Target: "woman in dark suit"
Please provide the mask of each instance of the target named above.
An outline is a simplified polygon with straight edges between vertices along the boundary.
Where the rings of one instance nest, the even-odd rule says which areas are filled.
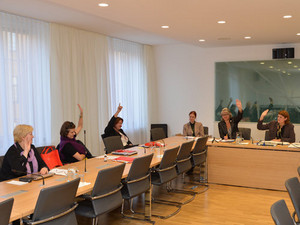
[[[105,137],[114,136],[120,136],[122,142],[124,147],[131,147],[132,145],[131,141],[129,139],[125,133],[122,129],[123,120],[120,116],[119,118],[118,115],[121,111],[123,107],[119,104],[118,108],[115,114],[113,115],[104,131],[105,133]]]
[[[262,113],[260,118],[257,124],[257,129],[262,130],[269,130],[269,136],[270,140],[274,141],[283,142],[288,142],[292,143],[295,142],[295,137],[294,126],[290,121],[289,113],[287,111],[283,110],[279,112],[277,117],[277,121],[272,121],[266,124],[263,124],[263,120],[269,111],[269,108]]]
[[[15,127],[13,132],[14,138],[14,143],[8,150],[5,155],[0,173],[0,179],[1,181],[15,178],[26,175],[24,174],[39,173],[43,175],[48,173],[48,168],[45,163],[40,156],[35,147],[32,143],[33,136],[32,132],[34,128],[29,125],[19,125]]]
[[[233,117],[229,109],[227,108],[223,108],[223,110],[221,112],[222,119],[221,120],[218,124],[219,132],[221,138],[226,140],[229,139],[234,139],[236,138],[236,134],[239,130],[238,129],[238,124],[242,118],[243,116],[243,111],[241,101],[237,99],[236,101],[236,105],[238,108],[238,112],[237,116]]]

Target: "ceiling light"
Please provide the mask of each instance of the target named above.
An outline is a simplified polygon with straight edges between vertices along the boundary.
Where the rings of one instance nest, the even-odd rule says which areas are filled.
[[[227,22],[225,21],[218,21],[217,23],[221,24],[225,24]]]
[[[296,65],[294,65],[294,68],[298,68],[298,66]]]
[[[280,71],[280,69],[277,69],[277,71]]]
[[[110,5],[107,3],[99,3],[98,6],[103,7],[108,7]]]
[[[265,64],[265,62],[260,62],[261,65]]]
[[[291,75],[289,72],[288,75]]]
[[[292,18],[292,15],[286,15],[284,16],[283,17],[283,18],[288,19],[288,18]]]
[[[293,63],[291,62],[290,60],[288,63],[289,65]]]
[[[199,39],[199,42],[205,42],[205,39]]]
[[[275,68],[273,66],[269,66],[270,69]]]
[[[300,36],[300,33],[295,34],[299,36]]]
[[[161,27],[161,28],[166,29],[170,28],[169,27],[168,25],[164,25],[162,26]]]
[[[286,72],[287,71],[283,71],[281,72],[285,74]]]
[[[300,68],[298,69],[299,71],[300,69]]]
[[[246,37],[243,38],[245,39],[251,39],[251,37],[250,36],[246,36]]]

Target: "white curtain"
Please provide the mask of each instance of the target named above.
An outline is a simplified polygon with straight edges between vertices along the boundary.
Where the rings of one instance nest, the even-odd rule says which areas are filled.
[[[9,146],[13,144],[13,130],[16,125],[21,124],[28,124],[34,126],[34,135],[35,137],[33,141],[36,146],[46,145],[51,143],[50,127],[51,123],[50,101],[49,44],[49,27],[48,23],[0,12],[0,89],[1,94],[0,101],[1,108],[0,115],[0,155],[4,155]]]
[[[123,128],[127,135],[134,144],[145,143],[148,139],[148,104],[147,73],[144,57],[144,46],[140,44],[113,38],[109,38],[109,78],[110,82],[111,110],[111,115],[115,112],[119,103],[124,107],[119,116],[124,119]]]
[[[105,36],[98,34],[56,24],[51,24],[51,102],[52,108],[51,112],[52,116],[52,142],[58,145],[60,136],[60,128],[64,121],[72,121],[77,125],[79,118],[79,111],[77,104],[81,105],[83,109],[83,129],[77,138],[84,143],[84,134],[83,130],[86,130],[86,147],[95,155],[100,155],[100,144],[101,136],[109,118],[108,109],[108,105],[109,99],[108,94],[107,72],[106,66],[107,64],[107,40]]]

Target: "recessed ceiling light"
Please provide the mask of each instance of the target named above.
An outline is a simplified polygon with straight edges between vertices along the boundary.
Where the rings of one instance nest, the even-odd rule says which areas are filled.
[[[290,60],[288,63],[289,65],[293,63],[291,62]]]
[[[299,36],[300,36],[300,33],[295,34]]]
[[[245,36],[244,39],[251,39],[251,37],[249,36]]]
[[[285,74],[286,72],[287,71],[283,71],[281,72]]]
[[[264,62],[260,62],[261,65],[262,63],[262,65],[266,63]]]
[[[108,7],[110,5],[107,3],[99,3],[98,6],[103,7]]]
[[[286,15],[284,16],[283,17],[283,18],[288,19],[288,18],[292,18],[292,15]]]
[[[269,66],[270,69],[275,68],[273,66]]]
[[[277,71],[280,71],[280,69],[277,69]]]
[[[199,39],[199,42],[205,42],[205,39]]]
[[[221,24],[225,24],[227,22],[225,21],[218,21],[217,23]]]
[[[170,28],[169,27],[168,25],[164,25],[162,26],[161,27],[161,28],[166,29]]]
[[[287,75],[291,75],[289,72]]]
[[[296,65],[294,65],[294,68],[298,68],[298,66]]]
[[[300,68],[298,69],[299,71],[300,69]]]

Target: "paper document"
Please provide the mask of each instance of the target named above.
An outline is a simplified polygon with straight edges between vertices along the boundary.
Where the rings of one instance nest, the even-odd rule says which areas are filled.
[[[29,182],[25,182],[13,180],[6,183],[9,183],[7,184],[19,185],[23,185],[28,183]]]

